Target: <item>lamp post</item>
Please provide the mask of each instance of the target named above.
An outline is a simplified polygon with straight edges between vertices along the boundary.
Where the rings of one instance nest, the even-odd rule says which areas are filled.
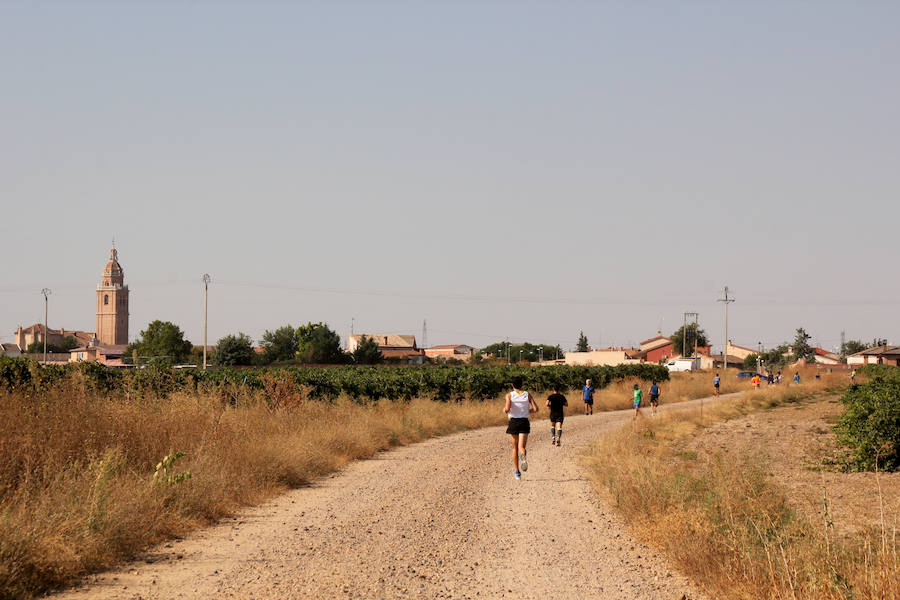
[[[210,274],[203,274],[202,279],[204,283],[204,324],[203,347],[203,369],[207,370],[207,328],[208,294],[208,286],[211,280]]]
[[[44,296],[45,300],[45,316],[43,338],[43,361],[46,365],[47,359],[47,348],[48,326],[48,297],[51,293],[51,290],[48,288],[43,288],[41,292]]]
[[[520,356],[519,362],[521,362],[522,361],[523,351],[521,348],[519,352]]]

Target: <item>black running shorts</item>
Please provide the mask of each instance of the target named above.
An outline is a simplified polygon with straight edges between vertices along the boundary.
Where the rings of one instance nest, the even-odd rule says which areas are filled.
[[[651,394],[650,397],[650,401],[651,405],[658,405],[659,401],[659,397],[660,396]]]
[[[521,434],[530,434],[530,420],[527,418],[510,418],[507,430],[507,433],[512,435]]]
[[[549,417],[550,423],[562,423],[564,420],[564,412],[555,413],[557,412],[551,412]]]

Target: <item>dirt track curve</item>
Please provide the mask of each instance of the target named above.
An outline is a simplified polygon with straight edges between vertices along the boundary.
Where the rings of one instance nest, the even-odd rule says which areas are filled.
[[[590,441],[629,419],[631,410],[566,418],[562,448],[551,447],[545,407],[533,421],[529,447],[529,469],[521,481],[514,481],[507,438],[501,426],[467,432],[385,452],[358,462],[305,488],[294,490],[215,526],[151,550],[141,560],[86,580],[83,586],[54,596],[59,599],[342,598],[509,598],[700,599],[702,594],[666,565],[660,555],[635,541],[617,516],[597,497],[578,462],[580,453]],[[671,410],[697,401],[663,408]]]

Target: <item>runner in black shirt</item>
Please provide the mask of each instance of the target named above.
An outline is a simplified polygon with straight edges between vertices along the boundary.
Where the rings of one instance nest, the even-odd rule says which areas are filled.
[[[564,406],[567,406],[567,398],[559,392],[559,386],[553,386],[553,393],[548,398],[546,404],[550,409],[551,432],[552,440],[552,445],[560,446],[562,427],[564,416]]]

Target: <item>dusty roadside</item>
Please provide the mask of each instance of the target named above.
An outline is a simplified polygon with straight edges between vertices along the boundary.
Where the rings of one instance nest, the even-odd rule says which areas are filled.
[[[621,520],[595,494],[577,462],[586,444],[630,418],[630,411],[567,418],[562,448],[551,447],[545,413],[537,415],[529,445],[529,470],[521,482],[514,481],[504,428],[495,427],[458,434],[386,452],[354,464],[305,488],[294,490],[230,520],[151,550],[139,561],[88,579],[81,587],[55,595],[59,598],[292,598],[315,597],[384,598],[525,598],[590,597],[641,599],[698,599],[703,597],[687,580],[670,570],[659,554],[634,540]],[[695,402],[685,402],[670,409],[690,408]]]

